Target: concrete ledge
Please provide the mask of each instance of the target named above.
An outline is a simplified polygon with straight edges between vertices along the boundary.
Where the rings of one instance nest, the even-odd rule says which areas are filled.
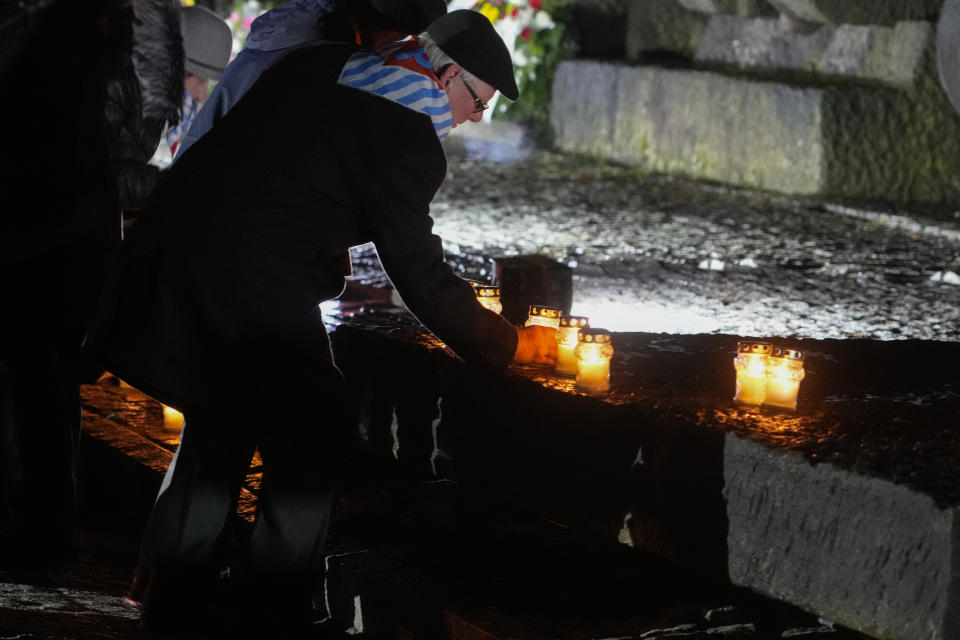
[[[801,85],[731,77],[719,73],[577,60],[560,63],[555,77],[551,114],[556,143],[560,150],[598,156],[654,170],[787,193],[901,201],[948,201],[960,195],[960,123],[932,73],[922,73],[910,92],[859,85]]]
[[[544,546],[544,566],[567,568],[552,558],[568,558],[582,540],[597,539],[624,553],[634,554],[614,541],[682,566],[697,583],[726,579],[884,640],[947,640],[957,637],[960,606],[956,584],[960,573],[956,512],[960,505],[960,424],[960,393],[954,369],[960,357],[960,344],[916,341],[820,340],[773,340],[806,351],[806,375],[795,415],[743,409],[733,405],[735,336],[616,333],[611,392],[589,397],[546,368],[513,366],[505,370],[467,366],[405,315],[357,316],[333,332],[334,351],[367,416],[363,455],[421,470],[442,452],[457,483],[456,512],[444,491],[427,531],[448,543],[456,536],[480,566],[506,554],[486,556],[494,524],[512,513],[550,523],[552,533],[535,532],[519,553],[512,537],[505,548],[525,556]],[[369,593],[368,602],[383,602],[384,627],[433,628],[454,635],[467,626],[480,637],[511,622],[461,612],[431,583],[412,582],[401,559],[367,553],[349,556],[346,586],[331,596],[340,620],[351,620],[354,594]],[[147,437],[116,436],[120,421],[152,421],[153,412],[113,389],[85,389],[90,441],[109,442],[135,458],[154,448]],[[632,576],[653,595],[664,585],[619,557],[592,568],[576,587],[589,586],[593,598],[604,579],[600,600],[622,591]],[[407,591],[420,611],[391,609],[389,591]],[[623,616],[644,599],[630,597],[617,602]],[[440,526],[446,517],[459,519],[459,527]],[[437,557],[435,570],[449,566]]]
[[[960,635],[960,609],[957,559],[960,548],[956,508],[941,509],[927,494],[887,481],[839,469],[829,464],[813,464],[796,453],[784,453],[731,433],[726,436],[724,451],[724,493],[727,503],[730,578],[733,582],[788,601],[877,638],[949,640]]]
[[[956,638],[958,554],[952,514],[960,505],[960,474],[954,466],[960,452],[957,420],[960,398],[951,366],[960,355],[960,345],[949,343],[814,340],[788,341],[808,355],[797,415],[742,410],[732,404],[736,336],[671,336],[647,334],[615,334],[611,392],[595,398],[574,391],[572,382],[540,367],[512,367],[504,373],[465,366],[437,343],[423,350],[423,334],[415,327],[342,326],[335,332],[334,347],[352,384],[368,379],[370,369],[389,380],[416,371],[418,384],[440,396],[440,419],[420,426],[455,443],[445,454],[453,460],[460,499],[472,513],[495,514],[504,509],[542,515],[575,530],[611,539],[660,556],[707,577],[731,576],[735,583],[784,600],[843,625],[889,640]]]

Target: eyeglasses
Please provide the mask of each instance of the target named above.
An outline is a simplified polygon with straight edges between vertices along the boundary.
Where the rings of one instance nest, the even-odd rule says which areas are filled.
[[[476,106],[474,112],[475,113],[480,113],[488,109],[489,105],[481,100],[478,95],[471,86],[467,82],[461,74],[460,77],[464,85],[472,97]]]

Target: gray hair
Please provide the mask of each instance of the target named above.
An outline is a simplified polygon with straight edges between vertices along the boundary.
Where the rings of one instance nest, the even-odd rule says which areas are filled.
[[[462,67],[443,51],[434,41],[426,31],[425,31],[416,36],[422,47],[433,68],[435,74],[439,77],[448,66],[455,64]],[[465,69],[462,71],[471,78],[474,76]]]

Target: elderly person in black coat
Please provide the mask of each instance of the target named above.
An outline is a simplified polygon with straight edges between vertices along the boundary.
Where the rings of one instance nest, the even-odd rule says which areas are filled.
[[[422,35],[371,53],[352,44],[323,43],[297,48],[268,70],[225,118],[176,163],[155,190],[129,239],[113,323],[100,349],[107,369],[186,415],[186,426],[179,452],[147,526],[153,560],[151,582],[143,602],[145,623],[152,626],[190,617],[215,578],[217,546],[255,447],[265,464],[257,517],[245,555],[230,567],[232,576],[249,580],[247,592],[277,620],[306,621],[330,513],[332,494],[329,462],[338,430],[344,426],[343,380],[332,359],[318,303],[335,297],[344,289],[343,263],[349,247],[373,241],[385,270],[411,312],[465,360],[504,364],[511,361],[553,363],[556,349],[552,331],[538,327],[518,329],[477,303],[471,286],[444,264],[440,239],[432,233],[428,206],[446,173],[441,137],[466,120],[478,121],[497,89],[512,100],[518,98],[510,54],[486,18],[473,11],[454,11],[432,23]]]

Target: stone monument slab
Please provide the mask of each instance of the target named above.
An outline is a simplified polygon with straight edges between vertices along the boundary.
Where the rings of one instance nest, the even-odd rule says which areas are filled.
[[[769,0],[767,1],[783,14],[794,20],[811,23],[853,24],[891,25],[902,20],[930,19],[938,14],[941,2],[937,0],[872,0],[868,2],[853,0],[849,1],[827,0]]]
[[[960,0],[945,0],[938,23],[936,38],[937,61],[940,81],[954,108],[960,112]]]

